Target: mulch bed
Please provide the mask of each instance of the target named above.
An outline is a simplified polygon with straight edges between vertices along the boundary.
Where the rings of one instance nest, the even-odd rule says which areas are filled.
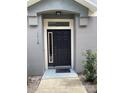
[[[90,82],[86,81],[85,76],[84,77],[83,73],[79,73],[78,75],[82,83],[85,87],[88,93],[97,93],[97,84],[94,82]]]
[[[28,76],[27,81],[27,93],[35,93],[35,92],[39,85],[41,80],[41,76]]]

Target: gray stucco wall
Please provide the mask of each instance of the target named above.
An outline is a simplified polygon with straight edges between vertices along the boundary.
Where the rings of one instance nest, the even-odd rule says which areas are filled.
[[[38,16],[38,26],[36,27],[32,27],[28,25],[27,40],[27,69],[28,75],[42,75],[44,71],[44,51],[43,47],[44,49],[43,38],[43,32],[42,21],[42,17],[40,16]],[[39,41],[39,44],[36,43]],[[37,35],[38,32],[38,37]]]
[[[73,0],[42,0],[42,1],[28,8],[28,16],[36,16],[38,12],[39,13],[40,13],[48,11],[58,10],[62,10],[69,11],[73,13],[77,13],[81,15],[79,16],[87,16],[88,14],[88,9],[85,7],[81,5]]]
[[[37,15],[38,21],[38,26],[29,26],[28,24],[27,41],[27,71],[28,75],[43,75],[44,71],[45,64],[44,49],[44,39],[43,22],[42,13]],[[97,27],[96,21],[97,23],[97,18],[95,17],[89,17],[89,23],[87,27],[80,27],[79,23],[80,15],[76,15],[74,19],[75,24],[74,31],[75,35],[74,33],[74,68],[76,72],[81,72],[83,68],[82,63],[81,63],[84,58],[83,56],[82,58],[82,53],[84,50],[91,49],[96,49],[97,47],[97,30],[96,25]],[[56,9],[60,10],[65,10],[77,12],[81,14],[81,15],[86,17],[88,12],[88,9],[73,1],[69,0],[45,0],[41,3],[36,4],[33,6],[28,8],[28,15],[31,15],[36,13],[41,12],[48,10],[52,10]],[[73,16],[69,16],[71,17],[66,17],[69,18],[73,18]],[[37,44],[37,41],[39,41],[39,44]],[[45,17],[48,18],[49,16]],[[75,15],[75,14],[76,13],[72,14]],[[38,33],[38,37],[37,35]],[[55,2],[52,2],[53,1]]]
[[[75,27],[74,34],[75,32],[74,39],[74,68],[76,72],[81,72],[83,70],[82,61],[83,60],[86,58],[82,56],[82,52],[88,49],[93,49],[93,50],[97,49],[97,18],[95,17],[89,17],[89,19],[88,26],[86,27],[80,27],[79,24],[79,18],[80,18],[79,16],[75,16]],[[27,37],[28,42],[27,55],[28,75],[42,75],[44,71],[44,66],[45,68],[44,63],[45,63],[44,58],[45,58],[44,55],[44,41],[43,43],[44,39],[44,33],[42,25],[42,17],[40,16],[38,16],[38,20],[39,26],[37,27],[29,27],[28,25],[28,39]],[[37,32],[39,36],[38,38],[39,40],[39,44],[37,44]]]
[[[75,19],[75,68],[76,72],[81,72],[83,69],[82,60],[83,60],[86,58],[82,56],[83,51],[87,50],[88,49],[96,50],[97,48],[97,17],[89,17],[88,21],[88,25],[85,27],[80,27],[79,24],[79,16],[76,16]]]

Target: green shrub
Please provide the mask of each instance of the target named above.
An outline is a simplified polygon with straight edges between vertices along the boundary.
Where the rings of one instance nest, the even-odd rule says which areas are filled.
[[[96,71],[97,73],[97,56],[96,51],[88,50],[87,49],[85,54],[84,54],[86,58],[86,59],[87,60],[83,61],[84,65],[84,69],[85,67],[84,72],[85,76],[87,81],[93,81],[91,82],[96,81],[97,75]]]

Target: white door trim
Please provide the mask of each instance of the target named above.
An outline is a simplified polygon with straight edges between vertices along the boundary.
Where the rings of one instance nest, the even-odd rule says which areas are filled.
[[[44,19],[44,43],[45,57],[45,70],[49,69],[48,68],[48,57],[47,44],[47,29],[71,29],[71,67],[73,70],[74,66],[74,32],[73,23],[73,19]],[[58,27],[55,26],[50,27],[52,26],[49,27],[48,25],[48,22],[69,22],[70,25],[68,26],[56,26]]]

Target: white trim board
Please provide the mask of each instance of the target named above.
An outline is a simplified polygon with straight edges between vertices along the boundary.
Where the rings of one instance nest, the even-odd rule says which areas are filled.
[[[45,70],[49,69],[48,68],[48,57],[47,44],[47,29],[71,29],[71,67],[73,70],[74,66],[74,30],[73,26],[74,28],[73,23],[73,19],[45,19],[43,20],[44,22],[44,43],[45,57]],[[66,26],[67,27],[62,26],[58,26],[60,27],[56,26],[58,27],[54,26],[50,27],[48,26],[48,22],[69,22],[70,25],[68,27]]]

